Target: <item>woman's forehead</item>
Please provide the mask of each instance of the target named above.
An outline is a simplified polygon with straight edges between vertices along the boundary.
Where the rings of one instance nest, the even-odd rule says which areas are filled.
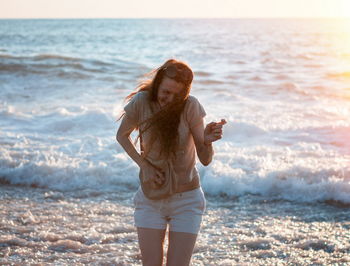
[[[165,90],[170,90],[176,92],[178,92],[182,90],[184,85],[183,84],[172,79],[165,76],[160,84],[159,89]]]

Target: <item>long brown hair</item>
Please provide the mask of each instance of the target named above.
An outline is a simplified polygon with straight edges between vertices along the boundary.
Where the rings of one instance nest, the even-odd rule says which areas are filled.
[[[170,67],[175,67],[176,69],[185,70],[187,75],[178,75],[169,78],[183,84],[183,89],[179,96],[171,103],[154,114],[149,119],[141,122],[146,124],[146,125],[140,134],[147,130],[151,130],[151,142],[159,139],[161,147],[161,152],[168,158],[171,154],[175,155],[176,147],[178,144],[178,128],[180,121],[181,114],[184,108],[187,99],[189,95],[193,78],[193,73],[190,67],[184,62],[174,59],[169,59],[161,66],[145,75],[149,77],[149,78],[139,83],[134,92],[130,93],[126,98],[127,101],[132,99],[140,91],[149,91],[149,102],[157,102],[158,93],[158,89],[164,77],[165,76],[169,77],[166,72],[166,69]]]

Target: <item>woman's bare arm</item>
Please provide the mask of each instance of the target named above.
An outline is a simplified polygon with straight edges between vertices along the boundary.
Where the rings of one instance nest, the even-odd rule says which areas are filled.
[[[135,130],[136,126],[133,122],[133,121],[129,119],[126,115],[124,115],[118,130],[117,133],[116,138],[117,140],[130,157],[140,167],[144,164],[145,164],[145,161],[137,151],[130,137],[130,134]]]
[[[206,125],[204,129],[204,122],[202,118],[200,123],[193,128],[191,130],[194,140],[196,147],[198,157],[201,163],[206,166],[210,164],[214,153],[212,145],[212,142],[216,141],[222,138],[222,126],[227,122],[223,119],[219,122],[212,122]]]
[[[164,174],[160,171],[152,166],[147,160],[142,157],[136,149],[130,137],[130,135],[136,127],[135,123],[131,120],[125,115],[124,115],[116,135],[117,140],[127,153],[130,157],[140,168],[143,172],[143,182],[155,182],[161,184],[164,180]]]
[[[201,118],[201,122],[193,128],[191,130],[192,135],[194,139],[195,145],[196,147],[197,155],[201,163],[205,166],[209,165],[212,160],[212,159],[214,152],[211,143],[205,143],[204,140],[204,122]]]

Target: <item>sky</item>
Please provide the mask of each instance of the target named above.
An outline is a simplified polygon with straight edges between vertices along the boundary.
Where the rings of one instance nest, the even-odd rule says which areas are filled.
[[[173,1],[165,0],[0,0],[0,18],[272,18],[276,17],[280,18],[297,17],[346,17],[350,18],[350,0],[171,0]]]

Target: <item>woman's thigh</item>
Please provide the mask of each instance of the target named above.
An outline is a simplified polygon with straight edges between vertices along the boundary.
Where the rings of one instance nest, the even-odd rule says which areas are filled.
[[[191,258],[196,241],[197,238],[197,234],[188,233],[180,232],[169,232],[169,243],[167,255],[167,266],[189,266]]]
[[[165,229],[157,229],[145,228],[137,227],[137,231],[142,258],[142,262],[144,266],[152,265],[156,266],[157,265],[162,265],[163,255],[163,246],[165,235]]]

